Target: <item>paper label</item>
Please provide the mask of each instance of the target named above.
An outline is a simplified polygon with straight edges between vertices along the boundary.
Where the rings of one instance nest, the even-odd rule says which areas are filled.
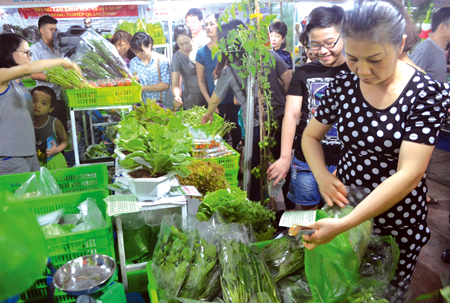
[[[288,227],[292,227],[290,226],[294,225],[308,226],[312,224],[316,221],[316,212],[314,211],[287,211],[285,212],[284,212],[280,220],[279,226]]]
[[[193,186],[172,186],[170,191],[169,194],[171,196],[178,196],[182,195],[193,196],[202,196],[197,189]]]
[[[129,187],[121,182],[117,181],[114,183],[108,184],[107,187],[108,188],[111,190],[120,192],[121,193],[122,193],[129,190]]]
[[[115,216],[128,213],[139,212],[141,206],[134,195],[115,195],[113,196],[107,196],[104,200],[107,204],[107,214],[110,216]]]

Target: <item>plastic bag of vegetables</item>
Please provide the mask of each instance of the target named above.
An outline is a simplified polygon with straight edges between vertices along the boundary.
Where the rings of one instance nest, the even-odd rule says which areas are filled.
[[[28,198],[48,195],[61,194],[62,192],[55,180],[51,172],[45,167],[41,167],[39,177],[35,173],[31,173],[30,178],[17,189],[14,195],[18,198]]]
[[[201,237],[199,232],[195,226],[198,221],[194,218],[190,217],[184,225],[181,218],[177,213],[172,216],[168,216],[164,217],[153,256],[152,268],[156,283],[159,298],[169,301],[175,297],[180,297],[198,300],[209,300],[214,298],[220,289],[219,278],[220,269],[218,258],[217,247]]]

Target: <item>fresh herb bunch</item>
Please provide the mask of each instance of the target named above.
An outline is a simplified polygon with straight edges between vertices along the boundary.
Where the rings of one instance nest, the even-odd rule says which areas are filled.
[[[72,69],[65,69],[61,66],[57,66],[50,69],[46,69],[46,78],[48,82],[54,83],[66,88],[73,89],[94,88],[88,84],[78,72]]]
[[[184,124],[193,127],[202,125],[201,124],[201,120],[203,116],[207,111],[207,108],[206,108],[202,106],[193,106],[191,109],[187,110],[182,110],[178,112],[177,111],[177,116],[179,116]],[[216,119],[213,123],[214,126],[217,122]]]
[[[301,241],[301,236],[291,237],[289,236],[274,240],[261,251],[261,255],[271,271],[276,283],[283,278],[296,272],[304,267],[304,247]]]
[[[158,292],[162,298],[172,296],[177,297],[180,290],[186,278],[191,261],[193,257],[193,241],[185,233],[173,226],[168,226],[164,221],[161,225],[161,231],[154,251],[153,258],[152,269],[157,282]]]
[[[213,162],[207,161],[194,160],[187,168],[192,172],[187,178],[179,178],[180,184],[185,185],[195,186],[198,191],[204,196],[209,192],[213,192],[220,189],[225,189],[230,187],[225,178],[225,169],[223,166]]]
[[[247,193],[234,186],[227,190],[221,189],[208,194],[204,197],[203,202],[199,204],[198,212],[196,216],[199,221],[208,221],[215,212],[218,212],[227,219],[228,223],[233,223],[250,224],[254,230],[257,241],[262,241],[271,239],[273,235],[276,231],[272,225],[275,219],[275,213],[260,204],[260,203],[247,200]]]
[[[223,120],[223,123],[219,125],[216,126],[215,129],[212,130],[211,135],[213,137],[218,136],[223,137],[227,134],[232,130],[236,128],[236,126],[234,122]]]
[[[94,52],[88,52],[83,55],[80,61],[78,61],[80,67],[81,67],[83,75],[87,78],[92,79],[107,79],[122,78],[123,76],[115,71],[98,53]]]
[[[168,226],[164,221],[161,226],[161,233],[154,251],[152,269],[155,276],[159,293],[160,299],[169,299],[171,297],[179,297],[200,300],[208,300],[213,299],[220,289],[220,269],[217,249],[215,245],[208,243],[205,239],[201,238],[197,230],[185,232],[173,226]]]
[[[219,258],[221,269],[221,283],[225,301],[231,303],[246,303],[255,300],[255,302],[271,302],[276,303],[280,302],[277,297],[275,284],[269,270],[260,255],[243,243],[238,241],[223,239],[221,243],[219,251]]]

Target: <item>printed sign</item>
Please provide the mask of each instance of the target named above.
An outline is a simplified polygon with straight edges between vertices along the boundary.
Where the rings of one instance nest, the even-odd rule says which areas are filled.
[[[23,8],[18,9],[20,14],[23,18],[27,19],[31,17],[37,17],[48,14],[55,18],[59,19],[64,18],[83,18],[106,17],[129,17],[138,16],[138,5],[121,5],[119,6],[103,6],[85,7],[87,8],[79,7],[45,7]]]

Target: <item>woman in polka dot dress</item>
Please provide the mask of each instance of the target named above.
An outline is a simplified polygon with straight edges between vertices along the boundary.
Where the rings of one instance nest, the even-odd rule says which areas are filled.
[[[390,3],[383,1],[363,1],[346,12],[341,29],[345,47],[347,64],[352,72],[340,72],[329,86],[313,119],[304,131],[302,145],[307,160],[319,185],[320,192],[329,205],[335,203],[342,207],[347,203],[345,186],[361,186],[369,194],[346,218],[320,220],[311,226],[317,229],[314,235],[304,237],[306,248],[313,249],[318,245],[328,243],[337,235],[358,225],[366,220],[374,218],[374,234],[394,236],[401,252],[399,264],[392,285],[405,289],[410,280],[421,249],[428,241],[431,235],[426,222],[427,213],[426,198],[427,189],[425,172],[443,121],[448,100],[448,85],[439,83],[408,65],[398,60],[406,39],[404,32],[405,22],[401,14]],[[322,157],[316,157],[323,153],[320,141],[335,122],[343,147],[336,177],[329,173]]]

